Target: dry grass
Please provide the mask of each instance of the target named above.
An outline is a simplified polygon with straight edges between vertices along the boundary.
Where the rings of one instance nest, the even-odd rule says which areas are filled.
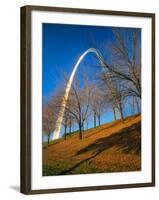
[[[66,140],[62,139],[56,141],[47,147],[45,146],[43,149],[43,175],[50,176],[48,175],[71,174],[98,173],[103,172],[117,172],[136,171],[141,170],[141,118],[140,114],[135,116],[126,118],[124,121],[118,120],[114,122],[106,124],[96,128],[88,130],[84,132],[84,139],[80,140],[78,134],[74,135]]]

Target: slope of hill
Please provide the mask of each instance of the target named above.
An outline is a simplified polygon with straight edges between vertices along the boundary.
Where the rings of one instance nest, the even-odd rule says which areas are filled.
[[[92,129],[90,129],[84,132],[84,139],[80,140],[78,134],[74,135],[71,137],[68,136],[67,140],[61,139],[57,140],[48,146],[43,147],[43,175],[45,176],[53,175],[76,174],[94,173],[107,172],[117,172],[136,171],[141,170],[141,115],[136,115],[134,116],[125,118],[124,121],[118,120],[114,122],[108,123]]]

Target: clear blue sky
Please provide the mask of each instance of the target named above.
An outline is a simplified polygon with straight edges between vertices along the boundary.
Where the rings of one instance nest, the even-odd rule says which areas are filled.
[[[44,99],[49,97],[57,88],[63,80],[62,72],[66,72],[69,75],[71,72],[80,55],[87,49],[96,45],[102,44],[106,44],[112,40],[113,40],[112,33],[112,27],[83,26],[77,25],[70,25],[48,24],[43,24],[43,95]],[[89,62],[91,58],[92,60],[94,55],[88,55],[85,60],[85,61]],[[82,69],[82,62],[80,67]]]

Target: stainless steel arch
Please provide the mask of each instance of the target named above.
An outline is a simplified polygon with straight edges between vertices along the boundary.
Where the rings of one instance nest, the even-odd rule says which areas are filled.
[[[94,48],[90,48],[86,50],[80,57],[76,63],[69,79],[68,83],[66,87],[65,92],[62,103],[61,110],[59,111],[58,118],[56,122],[56,127],[54,132],[53,133],[53,139],[58,139],[59,137],[62,123],[63,117],[65,110],[66,104],[69,94],[71,87],[74,77],[79,65],[80,65],[81,62],[88,53],[94,53],[97,57],[98,58],[101,65],[102,67],[104,64],[105,63],[103,58],[98,51]]]

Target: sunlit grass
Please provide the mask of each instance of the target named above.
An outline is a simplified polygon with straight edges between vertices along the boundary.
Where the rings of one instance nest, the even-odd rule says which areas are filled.
[[[70,137],[68,136],[66,140],[63,138],[51,142],[49,146],[44,145],[43,152],[43,175],[47,176],[63,174],[76,174],[97,173],[108,172],[106,173],[115,172],[120,172],[137,171],[141,170],[141,116],[140,115],[127,118],[123,121],[118,120],[118,121],[102,125],[93,129],[90,129],[84,132],[84,139],[80,140],[77,132]]]

